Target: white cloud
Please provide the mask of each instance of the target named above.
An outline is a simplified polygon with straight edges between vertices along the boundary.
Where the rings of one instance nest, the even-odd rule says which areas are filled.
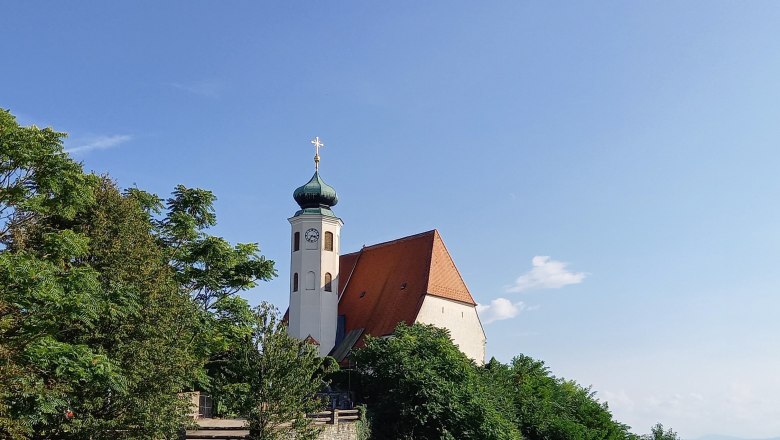
[[[65,149],[65,152],[73,154],[74,153],[84,153],[95,150],[100,150],[113,148],[132,139],[131,135],[113,135],[109,136],[98,136],[90,138],[82,142],[78,145],[74,147]]]
[[[491,301],[490,305],[477,304],[477,311],[483,323],[488,324],[497,321],[513,318],[518,315],[521,311],[529,309],[523,302],[519,302],[513,303],[509,300],[505,298],[498,298]]]
[[[518,278],[513,285],[507,288],[507,292],[520,292],[533,289],[541,289],[560,288],[568,285],[581,283],[587,275],[583,272],[570,272],[566,268],[569,263],[553,260],[548,256],[534,256],[532,259],[532,269]]]
[[[209,98],[217,98],[221,96],[224,88],[223,83],[216,81],[195,81],[197,82],[184,83],[176,82],[171,84],[174,88],[194,94]]]

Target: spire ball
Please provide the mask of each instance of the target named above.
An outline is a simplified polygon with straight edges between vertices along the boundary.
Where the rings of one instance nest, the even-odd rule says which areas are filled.
[[[314,158],[315,164],[315,171],[318,171],[318,167],[320,159],[319,152],[319,148],[325,146],[321,141],[317,135],[311,142],[315,147],[315,154]]]

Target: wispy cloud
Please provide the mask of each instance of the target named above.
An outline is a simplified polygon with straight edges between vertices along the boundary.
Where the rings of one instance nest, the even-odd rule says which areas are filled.
[[[217,98],[221,96],[224,90],[224,83],[217,81],[213,81],[203,80],[205,81],[185,82],[187,83],[177,82],[171,83],[171,86],[179,90],[180,90],[197,95],[210,98]]]
[[[548,256],[536,256],[532,258],[532,269],[516,279],[515,283],[506,289],[509,292],[520,292],[533,289],[543,289],[560,288],[568,285],[581,283],[587,275],[583,272],[572,272],[565,269],[569,263],[553,260]]]
[[[521,312],[525,310],[531,310],[522,301],[514,303],[505,298],[495,298],[489,305],[477,304],[477,311],[481,319],[484,324],[489,324],[496,321],[514,318]]]
[[[101,150],[113,148],[131,140],[133,136],[127,135],[111,135],[107,136],[95,136],[84,140],[74,147],[65,149],[65,152],[72,154],[86,153],[95,150]]]

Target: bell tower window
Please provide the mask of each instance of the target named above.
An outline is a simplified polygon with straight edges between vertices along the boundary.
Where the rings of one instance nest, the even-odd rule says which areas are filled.
[[[300,249],[300,232],[295,232],[294,234],[293,251],[299,251]]]
[[[330,292],[332,291],[332,276],[330,273],[326,273],[324,279],[325,283],[324,288],[325,291]]]
[[[333,233],[328,231],[329,232],[325,232],[324,241],[324,250],[327,251],[333,251]]]
[[[297,292],[298,291],[298,287],[299,281],[298,273],[294,273],[293,278],[293,292]]]

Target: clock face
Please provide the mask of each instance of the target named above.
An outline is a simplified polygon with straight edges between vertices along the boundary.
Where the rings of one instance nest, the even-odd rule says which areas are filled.
[[[305,238],[307,242],[313,243],[317,241],[319,237],[319,233],[317,229],[311,228],[305,232]]]

